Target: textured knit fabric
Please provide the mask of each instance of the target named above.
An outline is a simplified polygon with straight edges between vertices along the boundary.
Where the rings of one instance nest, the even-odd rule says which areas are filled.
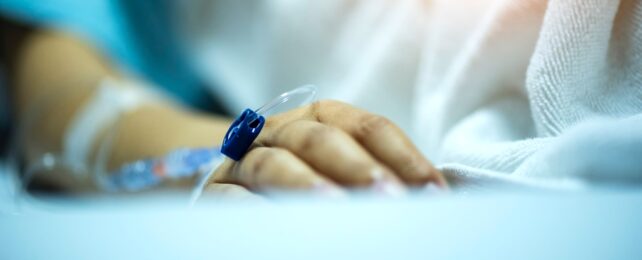
[[[437,117],[436,121],[443,122],[440,130],[427,142],[437,145],[443,169],[454,175],[505,173],[537,180],[556,180],[555,184],[563,183],[578,187],[587,182],[598,184],[638,184],[642,179],[642,122],[639,115],[642,111],[642,2],[638,1],[503,1],[494,6],[477,38],[469,44],[475,49],[456,64],[465,68],[454,74],[454,82],[449,84],[445,100],[452,102],[438,107],[446,110],[436,114],[425,109],[428,118]],[[534,49],[522,61],[512,58],[520,55],[509,51],[516,46],[528,46],[524,41],[532,37]],[[520,135],[502,134],[494,138],[487,132],[506,133],[523,127],[525,117],[533,123]],[[477,92],[472,98],[462,100],[462,92],[484,89],[484,94]],[[527,35],[519,35],[526,24],[540,32]],[[516,82],[510,80],[511,73],[526,76]],[[479,79],[470,75],[479,75],[483,82],[463,82]]]
[[[429,158],[439,166],[455,186],[470,189],[505,185],[562,188],[584,187],[588,184],[623,184],[638,185],[642,183],[642,32],[642,2],[637,0],[454,0],[432,1],[407,0],[321,1],[272,1],[266,2],[220,0],[216,1],[195,1],[178,10],[183,13],[184,30],[194,50],[193,57],[205,74],[215,71],[221,87],[214,90],[225,95],[228,107],[237,111],[249,106],[257,106],[281,92],[300,84],[313,83],[319,85],[321,98],[339,99],[389,117],[407,131]]]

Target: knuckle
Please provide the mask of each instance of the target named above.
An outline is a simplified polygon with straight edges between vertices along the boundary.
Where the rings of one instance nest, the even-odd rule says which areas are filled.
[[[431,178],[431,172],[432,170],[429,164],[425,162],[421,159],[414,156],[406,156],[403,160],[402,158],[403,163],[401,163],[402,167],[401,166],[398,172],[400,176],[407,181],[414,183],[419,183],[427,181],[430,176]]]
[[[315,124],[310,126],[309,126],[307,130],[301,134],[301,138],[295,150],[302,151],[309,151],[322,144],[330,138],[336,133],[333,128],[320,124]]]
[[[239,178],[240,182],[254,189],[260,189],[265,179],[272,174],[277,173],[282,160],[288,152],[285,150],[277,148],[256,148],[253,152],[248,154],[241,168],[241,176]]]
[[[270,167],[270,164],[277,160],[279,156],[279,150],[275,149],[263,148],[257,148],[250,151],[243,160],[241,170],[246,173],[256,175],[260,174]]]
[[[394,126],[394,124],[388,119],[382,116],[369,114],[364,116],[359,120],[358,124],[357,133],[357,137],[361,139],[366,139],[379,132],[387,128]]]
[[[274,133],[274,143],[285,143],[289,140],[292,133],[296,133],[300,127],[300,126],[302,122],[301,120],[296,120],[291,122],[290,122],[278,128]]]
[[[310,107],[311,109],[311,114],[315,121],[322,122],[326,121],[326,117],[328,116],[328,111],[344,110],[348,105],[342,102],[334,100],[322,100],[314,102]]]

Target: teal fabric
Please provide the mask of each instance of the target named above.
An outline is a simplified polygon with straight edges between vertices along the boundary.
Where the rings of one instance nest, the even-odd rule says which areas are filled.
[[[39,26],[56,28],[74,32],[92,42],[122,66],[151,81],[182,102],[190,105],[208,110],[215,105],[211,97],[201,83],[184,57],[172,24],[171,7],[173,0],[88,0],[0,0],[0,12],[4,15],[21,21]]]
[[[0,161],[7,151],[8,142],[10,141],[9,134],[9,108],[9,101],[6,87],[6,83],[3,69],[0,65]]]

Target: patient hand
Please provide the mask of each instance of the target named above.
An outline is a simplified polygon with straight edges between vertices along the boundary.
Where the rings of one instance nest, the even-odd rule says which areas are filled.
[[[218,185],[236,184],[253,191],[262,192],[273,190],[310,190],[324,194],[342,194],[342,187],[368,188],[378,192],[390,194],[404,193],[407,186],[418,186],[432,183],[445,188],[446,183],[442,175],[422,155],[401,130],[387,119],[336,101],[320,101],[311,105],[268,118],[262,132],[244,158],[237,162],[228,160],[219,167],[209,182],[208,189],[213,190]]]

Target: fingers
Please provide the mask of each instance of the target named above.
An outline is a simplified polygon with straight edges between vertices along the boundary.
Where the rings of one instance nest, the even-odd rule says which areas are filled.
[[[368,113],[354,108],[342,103],[333,101],[324,101],[331,104],[323,105],[324,109],[316,110],[316,118],[319,122],[342,129],[352,136],[375,158],[390,168],[405,182],[409,184],[420,185],[424,184],[428,182],[432,182],[442,187],[446,187],[446,182],[444,178],[429,162],[413,144],[411,140],[403,133],[403,131],[386,118]]]
[[[339,196],[342,192],[340,188],[329,180],[316,172],[305,163],[288,151],[284,149],[278,148],[258,147],[249,151],[242,160],[235,164],[222,165],[223,171],[216,173],[220,174],[216,181],[221,182],[237,183],[256,191],[285,190],[311,190],[316,193],[331,196]]]
[[[398,194],[403,193],[404,189],[399,179],[386,166],[379,163],[360,145],[351,137],[338,129],[317,122],[305,120],[298,120],[285,125],[260,140],[267,146],[284,148],[295,154],[317,171],[342,185],[362,187],[372,187],[384,193]]]
[[[230,169],[227,181],[244,185],[253,189],[259,189],[263,186],[281,188],[295,188],[308,189],[316,186],[310,183],[331,183],[323,186],[337,187],[333,183],[355,187],[373,186],[385,193],[403,193],[404,189],[401,181],[413,185],[422,185],[430,182],[442,187],[446,187],[446,182],[442,175],[436,170],[412,143],[402,130],[386,119],[335,101],[320,101],[310,106],[272,117],[266,122],[265,129],[256,141],[259,146],[267,146],[251,150],[243,160]]]

